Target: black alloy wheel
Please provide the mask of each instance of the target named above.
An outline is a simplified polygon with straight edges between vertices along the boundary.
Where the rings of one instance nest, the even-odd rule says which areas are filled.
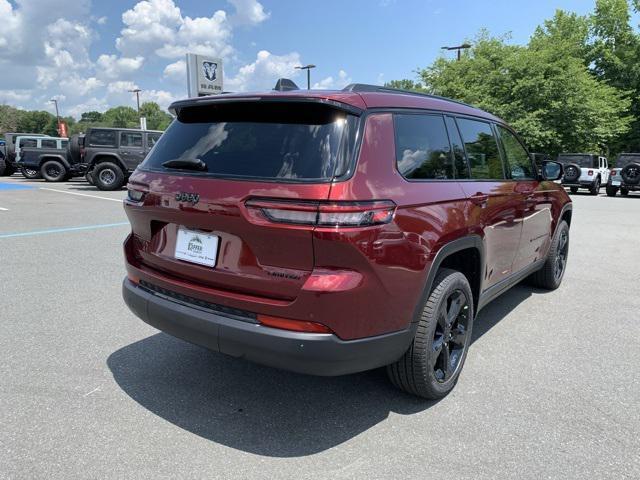
[[[554,268],[553,271],[555,281],[558,282],[562,279],[567,263],[569,242],[568,241],[568,230],[561,230],[555,254]]]
[[[438,316],[438,322],[434,334],[432,346],[433,351],[432,358],[434,375],[438,382],[444,383],[457,373],[458,369],[461,365],[461,360],[468,344],[469,309],[468,300],[463,290],[454,290],[442,304]]]

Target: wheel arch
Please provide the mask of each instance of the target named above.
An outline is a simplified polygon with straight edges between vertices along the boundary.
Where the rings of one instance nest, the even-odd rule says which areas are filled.
[[[117,155],[109,154],[97,154],[92,160],[90,165],[90,169],[95,168],[98,164],[102,163],[109,162],[113,163],[120,167],[120,168],[124,174],[127,170],[122,161]]]
[[[40,155],[39,160],[38,167],[41,168],[45,162],[50,161],[57,161],[63,164],[64,167],[68,170],[70,169],[70,165],[67,159],[60,155],[52,154],[45,154],[41,156]]]
[[[433,288],[433,284],[438,271],[442,268],[449,268],[462,272],[467,278],[472,290],[474,305],[474,312],[477,312],[481,292],[483,267],[485,254],[483,241],[480,236],[475,234],[459,238],[442,245],[436,252],[428,272],[424,290],[416,309],[416,313],[414,316],[414,324],[419,318],[421,307]]]

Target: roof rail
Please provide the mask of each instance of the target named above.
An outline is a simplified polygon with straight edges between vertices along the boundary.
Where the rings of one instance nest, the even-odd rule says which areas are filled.
[[[437,95],[401,89],[376,85],[353,83],[344,87],[343,91],[356,92],[394,93],[426,97],[441,100],[447,101],[473,108],[477,108],[472,105],[459,101]]]

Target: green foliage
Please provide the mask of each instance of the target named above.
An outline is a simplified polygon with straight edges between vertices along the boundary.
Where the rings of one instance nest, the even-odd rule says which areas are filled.
[[[563,151],[589,151],[613,154],[623,151],[640,151],[640,35],[631,24],[630,3],[626,0],[596,0],[594,12],[586,17],[560,10],[536,29],[527,46],[510,45],[508,37],[495,37],[482,30],[473,43],[473,48],[463,53],[460,61],[441,57],[417,73],[426,91],[467,102],[502,117],[522,134],[531,150],[554,155]],[[404,88],[419,84],[408,79],[387,83]],[[640,0],[634,0],[634,8],[639,9]]]
[[[51,120],[52,118],[55,122],[55,116],[45,111],[23,111],[19,117],[16,128],[20,132],[39,133],[43,133]]]
[[[147,118],[147,128],[150,130],[165,130],[171,122],[172,118],[169,114],[162,110],[158,104],[154,102],[146,102],[141,105],[141,115]]]
[[[103,114],[101,112],[95,111],[88,111],[90,112],[85,112],[81,114],[81,117],[80,122],[87,123],[97,123],[101,122],[103,118]]]
[[[385,87],[411,91],[424,92],[424,86],[419,82],[414,82],[413,80],[405,79],[400,80],[393,80],[384,84]]]
[[[108,126],[120,128],[135,128],[139,126],[138,114],[136,110],[127,106],[119,106],[107,110],[103,115],[103,122]]]

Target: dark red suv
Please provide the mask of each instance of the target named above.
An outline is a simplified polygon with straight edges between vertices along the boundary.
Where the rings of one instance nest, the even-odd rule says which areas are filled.
[[[568,253],[571,200],[554,181],[562,176],[561,165],[545,161],[540,173],[516,135],[502,120],[470,106],[441,98],[354,83],[341,91],[279,91],[206,97],[176,102],[171,107],[177,118],[130,179],[125,209],[133,229],[125,244],[127,275],[123,287],[124,300],[135,314],[149,324],[179,338],[230,355],[297,372],[322,375],[339,375],[386,366],[392,382],[406,391],[431,399],[446,395],[456,383],[470,343],[473,320],[482,306],[528,276],[540,287],[556,289],[563,278]]]

